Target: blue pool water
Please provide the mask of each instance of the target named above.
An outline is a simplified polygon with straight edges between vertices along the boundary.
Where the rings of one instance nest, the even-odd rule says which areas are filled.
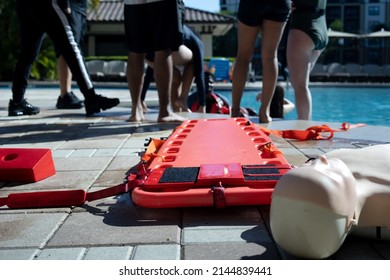
[[[311,86],[313,108],[312,117],[314,121],[344,122],[355,123],[363,123],[371,125],[375,125],[390,126],[390,88],[384,87],[319,87]],[[260,104],[255,98],[259,91],[245,91],[242,99],[241,106],[246,108],[248,107],[253,109],[257,112]],[[286,90],[284,97],[295,103],[295,99],[293,91],[290,85]],[[296,109],[285,115],[286,120],[297,119]],[[231,102],[231,91],[216,91],[220,94],[224,96]]]

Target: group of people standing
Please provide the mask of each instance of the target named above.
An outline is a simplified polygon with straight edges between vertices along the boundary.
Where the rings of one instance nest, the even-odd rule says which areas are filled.
[[[290,80],[295,93],[298,119],[311,119],[311,94],[309,88],[309,75],[318,58],[327,45],[328,40],[325,14],[326,0],[268,0],[264,1],[248,0],[240,0],[238,15],[238,49],[233,80],[231,117],[236,117],[240,115],[240,104],[247,77],[248,67],[251,61],[257,36],[262,30],[262,45],[261,50],[263,74],[263,85],[261,97],[261,105],[259,111],[259,123],[267,123],[271,121],[270,106],[276,87],[278,72],[278,65],[277,50],[287,23],[289,21],[287,45],[287,64]]]
[[[185,5],[183,0],[124,0],[125,36],[128,50],[127,77],[132,104],[129,121],[143,121],[146,107],[143,99],[152,74],[156,83],[159,101],[158,122],[173,121],[185,120],[173,111],[188,110],[186,100],[194,79],[197,86],[199,108],[199,112],[205,112],[205,91],[203,45],[199,38],[184,22]],[[327,30],[325,16],[326,0],[240,0],[238,12],[238,48],[233,77],[231,117],[238,117],[241,113],[240,104],[247,78],[249,62],[251,62],[258,33],[262,31],[262,43],[261,52],[263,68],[263,84],[259,114],[259,121],[263,123],[271,122],[270,105],[276,86],[278,74],[278,63],[277,52],[287,21],[290,20],[287,48],[287,63],[290,75],[290,80],[296,94],[296,106],[299,119],[311,119],[311,94],[309,88],[309,74],[320,54],[327,44]],[[12,88],[13,97],[9,104],[9,116],[31,115],[39,113],[40,109],[27,102],[24,97],[32,65],[37,56],[45,34],[49,36],[54,43],[58,60],[58,70],[61,92],[56,106],[63,109],[84,107],[88,116],[119,105],[119,98],[109,98],[96,94],[94,87],[87,70],[80,47],[85,31],[87,0],[16,0],[16,7],[20,22],[22,47],[15,71]],[[70,88],[72,73],[85,99],[84,104],[75,96]],[[145,77],[145,62],[150,66]]]

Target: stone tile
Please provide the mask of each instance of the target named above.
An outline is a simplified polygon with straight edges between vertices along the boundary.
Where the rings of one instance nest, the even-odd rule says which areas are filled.
[[[93,140],[87,139],[86,140],[82,139],[83,140],[77,140],[69,141],[65,143],[60,146],[61,149],[103,149],[116,148],[122,146],[124,140],[122,139],[107,139],[106,141],[102,141],[102,139],[97,139]]]
[[[276,248],[272,242],[248,243],[223,242],[221,243],[199,244],[190,244],[184,246],[184,259],[189,260],[272,260],[281,258]],[[237,265],[241,265],[238,262]]]
[[[0,250],[0,260],[33,260],[35,256],[39,253],[39,250],[37,249],[14,249],[10,250]]]
[[[116,155],[118,157],[123,156],[128,157],[126,156],[131,156],[138,155],[138,153],[142,152],[146,149],[144,147],[140,148],[136,147],[132,148],[124,148],[120,149]]]
[[[72,149],[69,149],[71,150],[53,150],[52,153],[52,157],[55,158],[64,158],[68,157],[76,150]]]
[[[56,259],[159,259],[164,258],[207,259],[298,259],[287,254],[272,242],[269,228],[269,206],[227,208],[223,209],[202,208],[170,209],[146,209],[135,206],[128,193],[85,203],[82,207],[31,209],[0,209],[0,259],[4,256],[15,259],[31,259],[40,253],[40,257]],[[168,137],[180,123],[160,124],[156,123],[158,109],[152,108],[146,116],[147,120],[141,124],[125,122],[129,115],[130,97],[127,90],[105,90],[104,95],[121,96],[122,105],[87,119],[83,110],[57,110],[53,108],[58,94],[58,88],[43,91],[32,88],[29,95],[43,109],[40,115],[16,118],[8,117],[6,107],[0,108],[0,147],[52,148],[57,174],[37,183],[25,184],[1,183],[0,197],[4,197],[13,192],[25,191],[80,188],[91,191],[99,190],[121,183],[125,172],[139,161],[138,153],[144,150],[145,139],[151,137],[155,138]],[[284,154],[290,164],[301,165],[307,157],[341,148],[361,148],[366,146],[390,142],[390,127],[369,127],[351,129],[344,132],[336,132],[331,141],[299,141],[270,136],[275,144]],[[348,238],[339,251],[331,259],[389,259],[389,242],[379,242],[362,238],[354,239]],[[264,126],[273,129],[304,129],[324,122],[296,121],[276,121]],[[217,118],[221,115],[183,114],[190,118]],[[0,97],[7,102],[12,92],[8,89]],[[328,123],[331,128],[339,128],[339,123]]]
[[[335,254],[330,257],[331,259],[342,260],[383,260],[384,256],[380,255],[371,245],[361,241],[359,242],[345,242]]]
[[[390,258],[390,243],[387,241],[377,241],[372,243],[374,248],[384,259],[389,260]]]
[[[148,136],[132,135],[131,138],[126,141],[122,148],[129,149],[141,149],[145,148],[145,143],[147,143],[146,139],[149,138]]]
[[[256,226],[200,226],[189,228],[187,227],[183,229],[182,238],[183,244],[204,243],[234,242],[253,242],[257,243],[264,242],[272,242],[271,238],[264,226],[265,225],[260,225]]]
[[[22,143],[16,143],[18,142],[12,140],[7,143],[2,144],[2,148],[37,148],[35,149],[41,148],[54,149],[58,148],[61,144],[63,142],[55,142],[51,141],[47,142],[43,142],[35,143],[28,139],[24,139]]]
[[[320,149],[312,148],[305,149],[307,148],[303,148],[299,150],[308,158],[315,158],[325,153]]]
[[[133,258],[131,259],[136,260],[180,260],[180,245],[171,244],[167,244],[165,245],[140,245],[136,246]]]
[[[43,249],[40,253],[36,258],[38,260],[81,260],[86,252],[86,248],[51,248],[47,249]]]
[[[79,212],[75,211],[64,223],[49,242],[48,247],[75,246],[84,246],[89,247],[93,246],[116,245],[148,244],[153,243],[180,243],[180,223],[181,217],[179,209],[146,209],[135,206],[131,201],[128,194],[125,194],[120,196],[88,202],[84,207],[87,212]]]
[[[100,170],[100,171],[104,170],[111,160],[111,158],[109,157],[97,157],[95,158],[60,158],[56,158],[54,159],[55,165],[57,171],[81,171]]]
[[[179,237],[180,231],[178,225],[151,225],[149,224],[134,226],[128,217],[115,217],[106,222],[104,215],[92,215],[89,213],[75,213],[64,224],[50,241],[48,245],[50,247],[85,246],[116,245],[147,244],[148,243],[164,243],[179,242]]]
[[[102,173],[98,179],[94,182],[93,187],[97,187],[102,186],[109,187],[117,185],[123,183],[127,176],[126,177],[126,172],[123,170],[118,171],[114,170],[115,171],[109,171],[107,170]]]
[[[40,214],[36,213],[22,213],[20,214],[4,214],[0,215],[0,248],[40,248],[44,246],[63,222],[68,215],[61,213],[44,213]]]
[[[129,246],[113,246],[111,247],[92,247],[87,250],[87,252],[84,257],[85,260],[129,260],[131,256],[133,249],[133,247]]]
[[[116,148],[114,149],[98,149],[93,155],[93,157],[113,157],[117,154],[118,150]]]
[[[112,171],[113,170],[117,171],[118,170],[128,171],[130,168],[139,163],[140,159],[140,158],[137,154],[133,154],[126,157],[117,157],[113,158],[113,159],[108,166],[107,169],[108,170]]]
[[[200,208],[194,208],[184,209],[183,214],[183,226],[188,227],[224,225],[256,225],[262,221],[261,217],[256,207],[244,206],[240,207],[230,207],[223,209],[218,209],[206,207]]]
[[[9,184],[3,189],[12,192],[21,191],[30,191],[62,189],[86,189],[91,186],[98,177],[100,173],[97,171],[60,171],[55,173],[56,174],[45,179],[37,182],[25,184]]]
[[[89,158],[93,156],[97,151],[97,149],[75,149],[75,151],[68,157],[71,158]]]

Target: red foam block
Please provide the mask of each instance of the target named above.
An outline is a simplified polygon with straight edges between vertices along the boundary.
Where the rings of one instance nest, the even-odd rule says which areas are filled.
[[[3,182],[24,182],[22,183],[36,182],[51,176],[56,173],[51,151],[50,149],[46,149],[40,148],[36,149],[24,148],[0,148],[0,181]]]

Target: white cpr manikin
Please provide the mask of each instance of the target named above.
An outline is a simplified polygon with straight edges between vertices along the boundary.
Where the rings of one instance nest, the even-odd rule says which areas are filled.
[[[377,145],[359,149],[341,149],[330,152],[305,165],[295,168],[283,176],[278,182],[273,192],[270,213],[271,230],[276,243],[287,252],[298,257],[319,259],[328,257],[338,250],[349,233],[354,233],[375,238],[390,239],[390,145]]]

